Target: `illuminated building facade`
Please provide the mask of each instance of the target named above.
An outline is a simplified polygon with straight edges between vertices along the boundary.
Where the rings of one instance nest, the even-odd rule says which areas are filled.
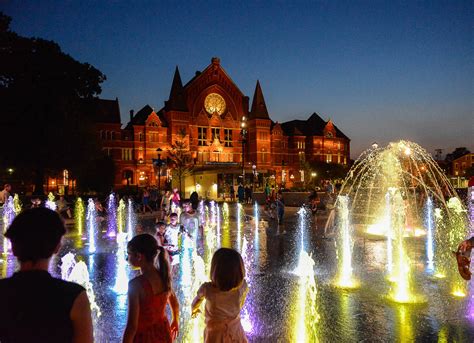
[[[208,191],[210,197],[217,197],[217,193],[224,193],[229,185],[241,182],[244,173],[246,183],[261,185],[265,182],[291,187],[305,182],[305,173],[301,165],[306,161],[316,160],[330,163],[349,164],[350,140],[330,121],[324,121],[316,112],[306,120],[296,120],[280,123],[271,120],[259,81],[257,83],[250,108],[249,97],[244,95],[222,67],[218,58],[212,58],[212,63],[183,86],[178,67],[175,71],[168,100],[160,110],[156,111],[147,105],[136,113],[130,111],[130,119],[125,128],[121,128],[118,100],[97,100],[108,104],[111,114],[99,116],[97,122],[98,134],[105,152],[115,160],[117,171],[115,182],[116,187],[127,185],[159,185],[165,185],[171,178],[173,165],[166,159],[174,141],[183,141],[189,149],[189,162],[193,170],[185,178],[184,187],[187,195],[197,187]],[[158,180],[158,171],[161,175]]]

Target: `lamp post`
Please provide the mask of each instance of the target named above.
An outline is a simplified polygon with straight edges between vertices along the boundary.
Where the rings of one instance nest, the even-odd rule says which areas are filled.
[[[253,177],[252,180],[253,181],[252,186],[252,192],[256,191],[255,190],[255,179],[257,175],[257,171],[256,170],[257,166],[254,164],[252,166]]]
[[[245,181],[245,146],[247,135],[246,122],[246,118],[247,117],[243,116],[240,124],[241,128],[240,135],[241,135],[242,147],[242,185],[244,185]]]

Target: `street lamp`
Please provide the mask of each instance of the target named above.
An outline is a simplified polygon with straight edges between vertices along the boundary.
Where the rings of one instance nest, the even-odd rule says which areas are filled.
[[[257,175],[258,174],[256,170],[257,168],[257,167],[254,163],[252,166],[253,177],[252,180],[253,180],[252,191],[255,191],[255,179]]]
[[[245,160],[245,145],[247,137],[246,121],[246,117],[244,115],[241,120],[240,127],[241,125],[241,130],[240,132],[242,144],[242,184],[246,183],[245,182],[245,164],[244,166]]]

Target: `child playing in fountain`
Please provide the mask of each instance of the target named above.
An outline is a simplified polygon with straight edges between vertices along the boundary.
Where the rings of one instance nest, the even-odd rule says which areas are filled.
[[[178,333],[179,311],[179,306],[177,298],[171,287],[170,269],[166,250],[158,245],[156,239],[147,233],[135,236],[128,244],[127,249],[129,263],[135,267],[140,267],[141,275],[129,281],[128,300],[128,317],[123,339],[123,343],[136,343],[173,342]],[[173,319],[170,326],[166,313],[166,307],[169,303]],[[155,260],[158,256],[159,269],[155,265]]]
[[[47,270],[52,256],[58,253],[61,245],[61,239],[66,231],[63,222],[57,213],[47,208],[35,208],[26,210],[17,216],[8,229],[5,235],[11,241],[13,253],[19,261],[19,270],[10,277],[0,281],[0,342],[11,343],[47,342],[51,343],[74,342],[93,343],[91,310],[86,291],[82,286],[52,277]]]
[[[240,321],[240,312],[244,303],[248,289],[245,279],[245,270],[243,261],[241,256],[237,251],[227,248],[220,248],[214,254],[211,263],[211,269],[210,274],[211,282],[207,282],[201,285],[192,304],[192,316],[196,317],[200,312],[199,306],[206,299],[205,310],[205,317],[206,327],[204,331],[204,342],[233,342],[238,343],[247,341],[243,328]]]
[[[178,215],[175,213],[171,213],[169,218],[170,222],[166,228],[165,234],[165,238],[168,244],[166,248],[172,259],[172,266],[179,263],[179,238],[181,234],[186,233],[190,237],[191,237],[186,231],[183,226],[178,223]]]

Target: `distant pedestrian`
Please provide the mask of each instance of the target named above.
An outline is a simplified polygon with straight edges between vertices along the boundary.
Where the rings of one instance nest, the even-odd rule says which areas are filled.
[[[245,197],[245,189],[242,184],[239,184],[237,192],[238,199],[240,203],[244,203]]]
[[[149,209],[150,212],[153,213],[153,209],[151,208],[149,204],[150,200],[150,193],[147,187],[143,191],[142,197],[143,213],[145,214],[147,209]]]
[[[277,212],[278,224],[282,224],[285,210],[285,206],[282,193],[278,191],[276,200]]]
[[[235,200],[235,192],[234,185],[230,185],[229,188],[230,198],[231,202],[234,202]]]
[[[195,190],[190,196],[190,200],[193,210],[197,210],[199,203],[199,196],[197,192]]]

